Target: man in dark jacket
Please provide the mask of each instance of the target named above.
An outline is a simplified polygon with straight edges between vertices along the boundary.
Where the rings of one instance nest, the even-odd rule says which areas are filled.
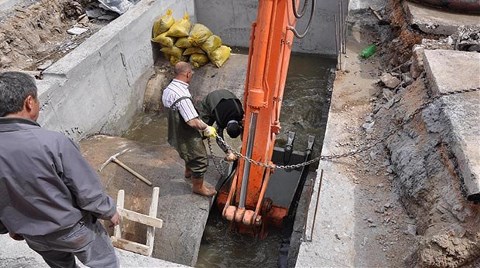
[[[76,267],[74,255],[83,263],[90,267],[118,267],[119,263],[109,237],[103,226],[96,219],[110,220],[112,226],[119,224],[120,220],[114,200],[104,192],[97,174],[89,165],[73,142],[63,134],[43,129],[36,123],[39,113],[39,103],[35,81],[31,76],[17,72],[0,73],[0,234],[9,233],[13,239],[26,241],[29,246],[43,257],[47,264],[52,267]]]
[[[217,132],[218,136],[223,139],[223,130],[226,129],[227,133],[231,138],[235,138],[242,134],[243,128],[242,123],[244,112],[240,101],[232,92],[222,89],[210,92],[203,100],[201,103],[201,108],[202,120],[211,126],[216,122]],[[226,154],[225,160],[232,161],[236,159],[236,156],[222,144],[217,137],[217,143]]]

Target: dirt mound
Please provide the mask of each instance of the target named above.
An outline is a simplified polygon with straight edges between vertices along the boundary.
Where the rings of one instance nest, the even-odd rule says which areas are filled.
[[[103,26],[106,22],[96,21],[89,21],[85,14],[85,7],[90,5],[90,1],[86,0],[75,1],[59,0],[42,0],[26,7],[16,7],[7,15],[1,19],[0,30],[0,69],[11,69],[36,70],[38,66],[49,60],[53,62],[57,60],[77,46],[84,40]],[[80,35],[71,35],[66,31],[74,26],[78,26],[89,30]]]

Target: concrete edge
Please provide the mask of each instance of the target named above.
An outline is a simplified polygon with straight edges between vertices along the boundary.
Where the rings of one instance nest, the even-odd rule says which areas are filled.
[[[442,35],[452,35],[457,31],[458,27],[463,25],[468,26],[478,26],[480,16],[468,14],[460,14],[448,12],[406,1],[403,4],[407,19],[411,25],[416,25],[422,32],[426,33]]]
[[[12,267],[35,268],[49,267],[44,261],[42,257],[34,251],[30,249],[25,241],[16,241],[10,238],[8,234],[0,235],[0,242],[4,248],[0,253],[0,267]],[[145,256],[119,249],[115,250],[120,261],[121,267],[191,267],[185,265],[179,264]],[[77,266],[83,268],[87,267],[77,260]]]
[[[478,64],[480,61],[480,54],[473,52],[469,52],[445,50],[425,50],[423,54],[426,76],[429,82],[429,87],[432,91],[434,96],[445,95],[439,100],[442,108],[440,111],[442,116],[447,123],[448,133],[442,133],[458,163],[458,167],[468,197],[476,196],[480,195],[480,184],[478,180],[480,177],[480,165],[477,163],[480,158],[480,152],[470,148],[475,144],[474,137],[478,137],[480,118],[474,115],[479,113],[480,101],[480,94],[474,94],[479,92],[463,93],[454,93],[459,91],[480,88],[480,79],[472,79],[478,74],[480,67],[472,68],[470,64]],[[454,72],[458,73],[454,78],[450,74]]]

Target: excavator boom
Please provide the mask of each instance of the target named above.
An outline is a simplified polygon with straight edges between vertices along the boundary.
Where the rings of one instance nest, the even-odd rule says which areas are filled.
[[[225,204],[223,211],[223,215],[226,219],[247,225],[261,225],[265,216],[278,223],[288,214],[288,208],[282,207],[277,207],[273,204],[264,201],[265,193],[273,170],[272,157],[276,137],[279,133],[281,128],[279,120],[284,90],[294,35],[291,29],[295,28],[296,20],[293,9],[296,2],[290,0],[259,0],[257,19],[252,26],[246,82],[245,82],[244,105],[245,114],[242,147],[241,154],[252,160],[240,159],[227,196],[220,196],[220,202]]]

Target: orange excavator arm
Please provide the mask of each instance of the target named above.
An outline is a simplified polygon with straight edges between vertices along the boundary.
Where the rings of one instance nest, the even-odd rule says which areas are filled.
[[[223,211],[223,215],[226,219],[247,225],[261,225],[264,217],[271,217],[275,221],[279,222],[288,214],[288,208],[271,208],[265,209],[263,202],[266,189],[273,170],[271,161],[276,137],[280,131],[280,124],[279,120],[282,101],[294,36],[293,32],[296,22],[296,17],[293,10],[294,1],[290,0],[259,0],[257,19],[253,24],[250,42],[248,65],[244,97],[245,114],[243,140],[241,154],[254,161],[247,161],[243,158],[239,159],[239,163],[228,193]]]

